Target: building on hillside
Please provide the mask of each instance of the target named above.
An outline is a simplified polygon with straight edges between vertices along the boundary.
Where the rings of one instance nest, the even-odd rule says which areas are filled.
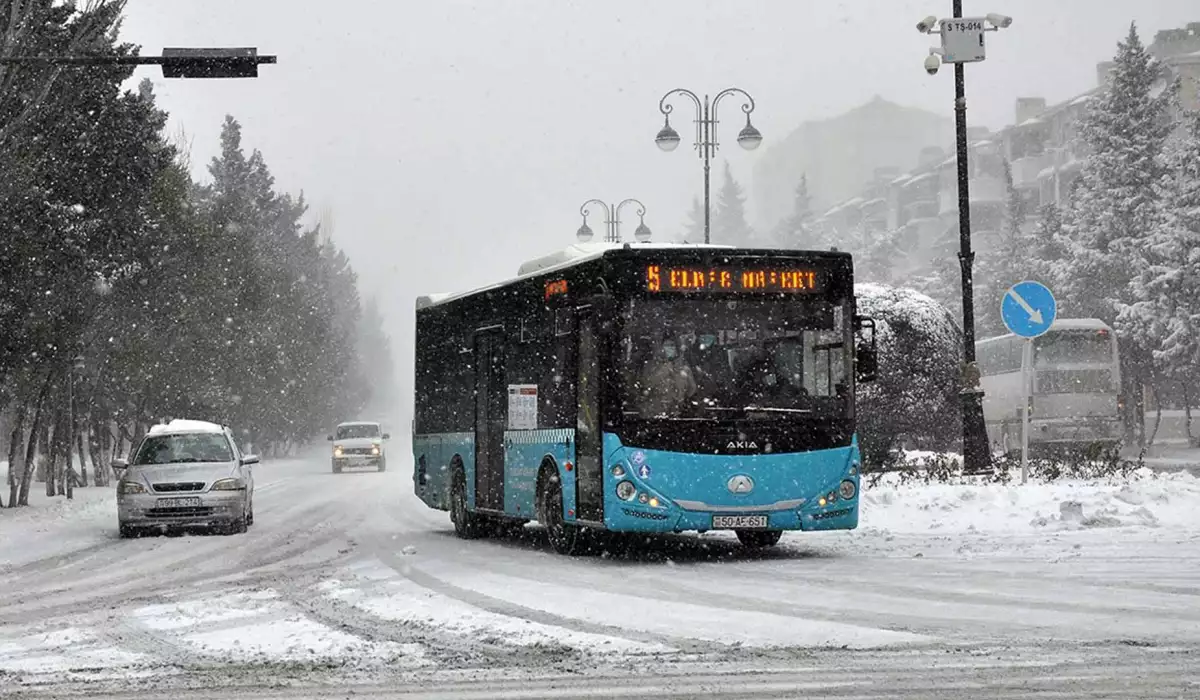
[[[985,250],[988,242],[996,237],[987,235],[1003,225],[1007,196],[1004,174],[1004,161],[1009,163],[1015,189],[1021,194],[1029,226],[1034,224],[1041,205],[1063,203],[1080,171],[1087,151],[1079,136],[1079,125],[1090,101],[1106,87],[1113,63],[1104,62],[1097,65],[1097,87],[1056,105],[1048,105],[1043,97],[1023,97],[1016,99],[1014,124],[994,133],[972,129],[968,132],[971,222],[977,251]],[[816,226],[823,228],[833,240],[861,240],[872,232],[896,231],[898,247],[906,259],[897,261],[896,274],[917,274],[932,261],[958,251],[957,163],[953,148],[927,147],[921,150],[916,168],[892,178],[892,171],[880,167],[860,191],[817,216]],[[1180,108],[1187,110],[1200,109],[1200,21],[1184,28],[1159,32],[1148,50],[1162,62],[1168,79],[1180,79]]]
[[[954,125],[952,116],[903,106],[877,97],[863,105],[831,118],[806,122],[779,141],[768,145],[753,169],[752,186],[748,188],[750,209],[757,229],[768,230],[793,213],[796,187],[803,176],[807,176],[807,185],[813,211],[820,212],[857,194],[862,182],[870,178],[877,168],[891,166],[906,170],[917,165],[916,154],[924,147],[953,141]]]

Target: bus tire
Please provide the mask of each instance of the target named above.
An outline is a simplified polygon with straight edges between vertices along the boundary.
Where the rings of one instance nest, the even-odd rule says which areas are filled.
[[[485,527],[480,516],[469,511],[466,501],[465,473],[460,469],[454,472],[451,490],[450,516],[457,536],[463,539],[476,539],[485,534]]]
[[[771,547],[777,544],[780,540],[782,533],[780,530],[736,530],[735,534],[742,545],[747,548],[757,549]]]
[[[556,473],[545,470],[539,480],[538,519],[546,529],[550,545],[557,553],[568,556],[575,556],[588,551],[584,541],[586,535],[579,526],[565,522],[563,514],[563,503],[561,482]]]

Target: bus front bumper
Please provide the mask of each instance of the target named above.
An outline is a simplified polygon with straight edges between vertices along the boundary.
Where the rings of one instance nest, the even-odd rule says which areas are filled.
[[[657,507],[635,502],[621,502],[610,510],[606,524],[609,530],[617,531],[668,533],[689,531],[704,532],[712,530],[799,530],[810,531],[852,529],[858,526],[859,502],[856,497],[848,500],[839,500],[821,505],[817,500],[810,503],[801,500],[791,507],[767,511],[750,511],[706,509],[702,510],[686,509],[673,504]]]

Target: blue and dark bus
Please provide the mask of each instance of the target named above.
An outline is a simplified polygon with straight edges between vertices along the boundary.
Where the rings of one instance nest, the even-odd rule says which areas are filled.
[[[430,507],[448,511],[458,536],[472,539],[540,520],[555,551],[566,554],[582,551],[597,531],[652,533],[731,530],[746,547],[772,547],[785,530],[855,529],[859,516],[860,454],[855,432],[855,383],[873,379],[876,362],[874,323],[856,315],[850,254],[666,244],[582,244],[523,266],[517,279],[465,294],[417,298],[413,445],[415,493]]]

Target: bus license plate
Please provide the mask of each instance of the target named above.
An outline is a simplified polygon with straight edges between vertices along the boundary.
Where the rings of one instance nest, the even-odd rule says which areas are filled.
[[[754,515],[752,516],[713,516],[712,521],[712,529],[737,529],[766,528],[768,523],[768,518],[764,515]]]
[[[157,507],[200,507],[202,503],[201,499],[196,497],[188,498],[163,498],[157,500]]]

